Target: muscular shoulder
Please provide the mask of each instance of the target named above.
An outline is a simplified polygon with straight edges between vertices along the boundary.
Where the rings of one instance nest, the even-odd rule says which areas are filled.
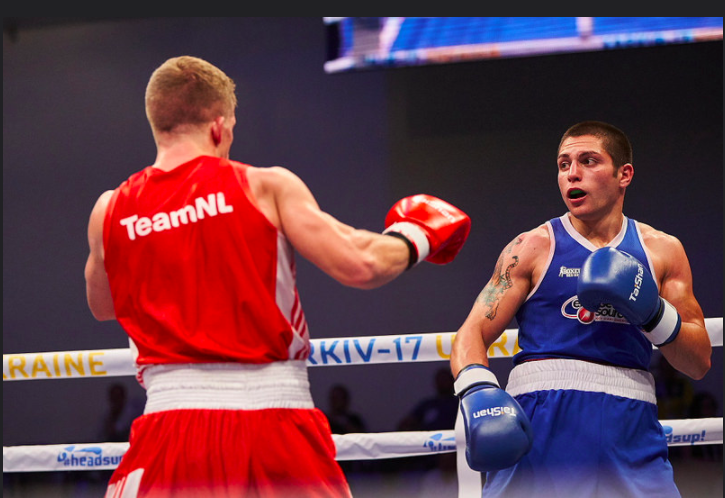
[[[270,195],[276,197],[278,202],[292,196],[307,195],[309,190],[301,178],[290,170],[282,166],[260,167],[252,167],[250,166],[247,171],[247,175],[248,181],[253,192],[257,197],[268,196]]]
[[[296,209],[300,209],[307,204],[316,205],[311,193],[305,184],[298,176],[288,169],[280,166],[270,167],[248,167],[247,172],[247,179],[253,196],[258,207],[277,228],[282,228],[281,213]]]
[[[669,253],[682,251],[682,245],[679,239],[672,235],[656,229],[649,225],[639,222],[639,226],[643,241],[648,250],[654,255],[663,257]]]
[[[549,230],[545,224],[542,224],[535,228],[526,232],[521,233],[517,238],[521,241],[522,249],[526,251],[532,256],[542,253],[548,254],[551,242]]]
[[[92,219],[94,217],[102,222],[115,191],[113,190],[107,190],[102,193],[98,198],[93,208],[91,215]]]
[[[662,278],[674,275],[679,275],[682,271],[689,272],[689,263],[683,246],[680,240],[674,236],[643,223],[639,223],[639,226],[643,242],[651,258],[657,274]]]
[[[114,190],[107,190],[100,195],[95,204],[91,212],[88,225],[88,237],[92,247],[96,244],[99,250],[102,245],[103,228],[107,211],[114,192]]]
[[[549,231],[544,223],[534,229],[521,233],[511,241],[501,253],[501,259],[504,263],[508,261],[516,263],[517,271],[525,274],[531,277],[535,277],[542,267],[548,255],[551,243]]]
[[[253,189],[257,188],[270,189],[278,189],[282,188],[291,182],[299,181],[298,177],[288,169],[280,166],[260,167],[248,166],[247,173],[248,180]]]
[[[514,252],[518,253],[522,257],[526,258],[531,264],[543,258],[545,259],[549,251],[551,242],[549,230],[544,223],[535,228],[526,232],[520,234],[508,245],[512,246]]]

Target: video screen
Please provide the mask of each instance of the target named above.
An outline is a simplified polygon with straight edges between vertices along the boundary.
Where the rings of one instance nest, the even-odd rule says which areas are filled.
[[[365,69],[460,62],[487,59],[532,56],[575,52],[619,49],[722,40],[723,17],[324,17],[327,41],[327,56],[324,68],[327,73],[332,73]]]

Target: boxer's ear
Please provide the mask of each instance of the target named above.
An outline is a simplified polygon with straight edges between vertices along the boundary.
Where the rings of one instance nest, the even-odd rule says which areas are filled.
[[[619,168],[620,184],[621,187],[627,187],[631,183],[633,176],[634,171],[632,163],[627,163]]]
[[[225,120],[224,116],[217,116],[211,124],[211,135],[214,145],[220,145],[223,135],[223,128]]]

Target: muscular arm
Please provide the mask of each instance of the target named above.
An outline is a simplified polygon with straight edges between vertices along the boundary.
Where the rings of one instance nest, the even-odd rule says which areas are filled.
[[[405,270],[410,257],[407,245],[397,238],[361,229],[356,229],[341,222],[320,209],[314,197],[302,180],[288,170],[279,167],[271,168],[250,168],[248,176],[253,192],[262,211],[284,234],[299,253],[330,276],[344,285],[365,289],[378,287],[392,280]],[[381,212],[381,224],[384,216]]]
[[[478,296],[468,316],[458,331],[454,340],[451,358],[451,370],[454,376],[466,365],[477,363],[488,366],[487,349],[503,332],[513,319],[516,312],[526,298],[538,276],[537,268],[540,268],[541,258],[547,254],[549,241],[546,228],[540,227],[532,231],[520,235],[505,247],[499,257],[491,278]]]
[[[710,370],[712,349],[706,329],[702,310],[694,295],[691,270],[688,258],[680,241],[674,237],[650,228],[643,230],[644,240],[653,257],[656,272],[660,280],[660,295],[677,309],[682,321],[680,332],[674,341],[659,348],[661,353],[674,368],[696,380],[701,379]]]
[[[115,319],[115,313],[108,278],[104,267],[103,226],[106,210],[113,191],[106,191],[98,199],[91,213],[88,226],[88,239],[90,251],[85,268],[86,289],[87,301],[90,309],[95,318],[99,320],[110,320]]]

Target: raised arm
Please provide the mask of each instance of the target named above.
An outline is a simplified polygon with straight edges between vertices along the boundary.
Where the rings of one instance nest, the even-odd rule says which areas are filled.
[[[468,233],[461,239],[456,240],[454,230],[463,222],[462,217],[468,218],[455,208],[446,204],[457,217],[452,221],[434,209],[430,212],[398,213],[396,221],[403,221],[407,215],[418,218],[414,224],[403,225],[402,233],[396,232],[394,237],[346,225],[321,209],[309,189],[300,178],[285,168],[276,167],[272,168],[250,168],[247,175],[259,206],[272,223],[276,225],[300,254],[334,279],[347,286],[368,289],[384,285],[421,260],[426,259],[441,264],[438,260],[432,260],[435,254],[453,258],[463,244]]]
[[[582,304],[588,309],[597,309],[599,303],[610,303],[632,324],[640,328],[645,337],[657,347],[674,368],[696,380],[702,378],[710,368],[711,344],[705,327],[703,313],[693,293],[691,269],[682,244],[674,237],[653,229],[646,225],[642,225],[642,236],[653,263],[654,275],[634,257],[611,247],[604,247],[592,253],[584,263],[577,285],[577,294]]]

